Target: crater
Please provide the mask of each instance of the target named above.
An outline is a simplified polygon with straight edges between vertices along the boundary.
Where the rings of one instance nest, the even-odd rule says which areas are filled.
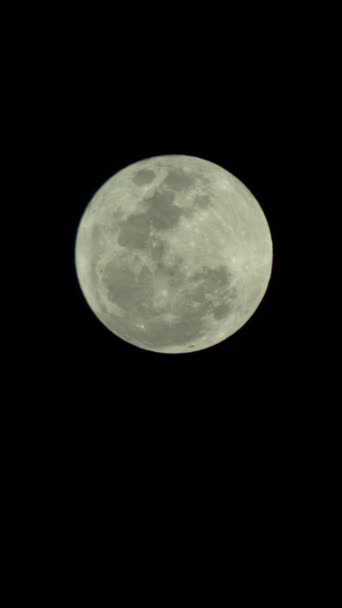
[[[144,169],[140,169],[134,176],[132,180],[137,186],[149,184],[156,177],[154,172],[152,170]]]
[[[164,183],[172,189],[176,191],[181,191],[187,188],[194,183],[194,175],[185,173],[183,169],[173,169],[169,170],[168,174],[164,181]]]

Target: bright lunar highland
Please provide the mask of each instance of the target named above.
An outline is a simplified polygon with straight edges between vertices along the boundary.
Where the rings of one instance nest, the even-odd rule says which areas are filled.
[[[201,158],[181,155],[166,155],[139,161],[119,171],[98,190],[86,208],[77,231],[75,254],[76,271],[82,291],[91,309],[106,327],[123,340],[142,349],[163,353],[183,353],[202,350],[221,342],[241,328],[257,309],[267,289],[272,269],[272,241],[268,223],[258,202],[242,182],[222,167]]]

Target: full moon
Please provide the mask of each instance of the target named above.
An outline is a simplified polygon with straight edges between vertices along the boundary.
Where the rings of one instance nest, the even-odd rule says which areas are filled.
[[[119,171],[99,188],[85,209],[77,231],[75,250],[75,266],[81,289],[91,309],[101,322],[117,336],[136,347],[160,353],[184,353],[202,350],[220,343],[241,328],[255,312],[265,294],[271,275],[273,251],[270,230],[264,214],[257,200],[242,182],[225,169],[207,160],[186,155],[166,155],[141,160]]]

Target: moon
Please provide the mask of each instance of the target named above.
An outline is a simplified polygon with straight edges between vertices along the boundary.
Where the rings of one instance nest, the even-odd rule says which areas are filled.
[[[201,158],[182,155],[164,155],[140,160],[119,171],[101,186],[86,207],[78,227],[75,246],[75,265],[80,287],[93,313],[115,335],[134,346],[159,353],[184,353],[202,350],[222,342],[242,327],[255,312],[264,296],[271,276],[273,253],[271,233],[265,216],[257,200],[242,182],[221,166]]]

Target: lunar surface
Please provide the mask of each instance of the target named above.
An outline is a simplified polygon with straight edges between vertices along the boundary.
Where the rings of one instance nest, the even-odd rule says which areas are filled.
[[[106,327],[123,340],[142,349],[163,353],[183,353],[201,350],[212,346],[224,340],[241,328],[257,309],[266,291],[270,279],[272,266],[272,242],[267,220],[258,202],[242,182],[222,167],[201,158],[179,155],[168,155],[141,160],[116,173],[98,190],[86,208],[79,225],[76,239],[75,256],[76,271],[82,291],[91,309]]]

